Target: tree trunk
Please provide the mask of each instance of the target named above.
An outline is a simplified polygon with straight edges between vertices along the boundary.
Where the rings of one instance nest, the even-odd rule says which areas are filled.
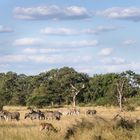
[[[77,107],[76,106],[76,95],[74,95],[73,98],[73,108]]]
[[[123,91],[125,80],[124,80],[120,81],[120,82],[116,84],[118,93],[117,98],[118,98],[119,108],[121,112],[123,111],[122,106],[123,92]]]
[[[120,110],[122,113],[122,95],[120,93],[119,98],[119,104]]]

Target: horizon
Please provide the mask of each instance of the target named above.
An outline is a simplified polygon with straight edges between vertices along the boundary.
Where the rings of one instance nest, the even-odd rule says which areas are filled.
[[[71,67],[63,66],[65,67],[57,68],[53,68],[39,73],[33,74],[19,73],[18,73],[14,71],[0,72],[1,75],[1,73],[8,74],[6,73],[10,72],[14,73],[18,75],[22,75],[22,74],[26,76],[35,76],[39,75],[43,73],[46,73],[52,70],[58,69],[59,70],[63,68],[71,68],[75,70],[76,72],[86,74],[90,77],[93,77],[97,75],[101,75],[112,74],[121,74],[121,73],[130,71],[134,72],[136,74],[140,74],[140,73],[136,73],[134,71],[130,70],[123,71],[117,72],[111,72],[101,73],[97,73],[89,74],[85,72],[82,72],[78,71],[75,69]]]
[[[69,0],[65,1],[55,0],[50,1],[48,0],[33,1],[31,0],[27,1],[15,0],[10,1],[6,0],[4,1],[0,1],[0,15],[1,19],[0,26],[0,73],[4,72],[5,73],[11,71],[19,74],[34,75],[54,69],[65,67],[72,67],[78,72],[85,73],[89,75],[112,73],[119,73],[124,71],[131,70],[136,73],[140,73],[139,51],[140,51],[139,45],[140,45],[139,37],[140,9],[140,1],[136,0],[135,1],[129,0],[126,1],[118,0],[114,2],[114,0],[91,0],[87,1],[83,0]]]

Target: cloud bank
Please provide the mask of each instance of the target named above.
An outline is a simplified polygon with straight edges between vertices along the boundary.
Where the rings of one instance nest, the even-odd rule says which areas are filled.
[[[101,11],[99,11],[95,14],[99,15],[112,19],[129,20],[130,21],[139,22],[140,20],[140,8],[134,7],[123,8],[119,7],[111,7],[113,8],[109,8]]]
[[[45,6],[31,7],[27,8],[21,7],[16,7],[13,12],[15,17],[15,18],[19,19],[30,20],[72,20],[85,19],[90,18],[90,14],[87,10],[86,8],[82,7],[75,6],[67,7],[62,7],[54,5],[50,5],[52,6]]]

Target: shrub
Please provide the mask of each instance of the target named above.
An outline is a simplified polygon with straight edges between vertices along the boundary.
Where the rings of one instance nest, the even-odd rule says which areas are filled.
[[[96,100],[96,105],[102,106],[109,105],[111,105],[108,103],[110,103],[108,98],[107,97],[103,97]]]
[[[118,129],[120,127],[125,129],[130,130],[134,129],[134,123],[133,122],[129,120],[124,120],[126,119],[122,118],[121,119],[117,121],[116,126]]]

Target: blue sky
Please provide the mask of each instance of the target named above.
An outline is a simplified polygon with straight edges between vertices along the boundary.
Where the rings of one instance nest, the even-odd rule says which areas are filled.
[[[34,74],[38,74],[41,72],[47,71],[53,68],[60,68],[66,66],[73,67],[78,71],[87,73],[91,75],[99,73],[120,72],[130,69],[140,74],[140,54],[139,56],[140,49],[139,47],[140,43],[139,39],[140,33],[140,1],[138,0],[99,0],[34,0],[5,0],[0,2],[0,72],[13,71],[19,73],[24,73],[28,75]]]

